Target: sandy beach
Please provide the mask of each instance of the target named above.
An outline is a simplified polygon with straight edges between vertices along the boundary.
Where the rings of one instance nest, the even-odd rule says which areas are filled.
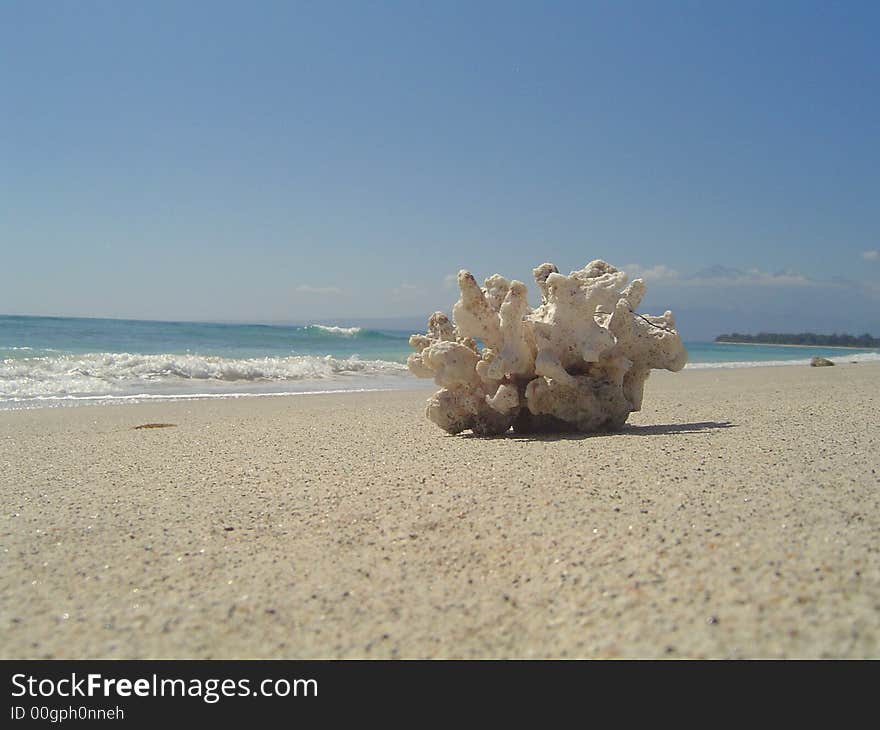
[[[648,382],[644,409],[619,433],[609,435],[482,439],[446,435],[422,417],[426,391],[272,397],[0,412],[0,484],[3,496],[0,656],[4,658],[773,657],[880,657],[880,363],[821,368],[803,366],[655,373]],[[146,423],[176,424],[168,428],[134,429]]]

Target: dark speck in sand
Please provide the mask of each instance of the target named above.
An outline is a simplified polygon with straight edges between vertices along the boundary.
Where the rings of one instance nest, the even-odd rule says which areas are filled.
[[[231,526],[223,527],[224,531],[233,531],[235,528]]]
[[[172,427],[176,427],[176,424],[164,423],[148,423],[143,425],[135,426],[133,430],[146,429],[165,428]]]

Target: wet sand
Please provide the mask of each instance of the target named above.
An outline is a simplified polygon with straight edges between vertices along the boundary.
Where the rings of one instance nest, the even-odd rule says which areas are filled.
[[[611,435],[481,439],[446,435],[423,418],[424,391],[321,395],[48,409],[0,413],[0,487],[3,497],[0,591],[0,656],[5,658],[408,657],[880,657],[880,364],[864,363],[825,368],[799,366],[654,374],[648,383],[644,408],[621,433]],[[150,422],[172,427],[135,429]]]

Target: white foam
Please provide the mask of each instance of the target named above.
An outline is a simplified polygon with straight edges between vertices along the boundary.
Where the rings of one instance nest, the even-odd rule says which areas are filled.
[[[59,350],[54,348],[37,348],[26,346],[4,346],[0,347],[0,351],[4,350],[11,351],[28,351],[35,352],[33,351],[46,352],[59,352]]]
[[[88,354],[0,360],[0,401],[25,398],[89,396],[111,396],[132,395],[147,389],[166,393],[178,390],[193,390],[196,380],[220,389],[226,384],[274,384],[295,381],[336,381],[353,377],[361,378],[405,376],[408,372],[405,364],[380,360],[363,360],[357,357],[339,358],[328,356],[298,356],[240,359],[209,356],[171,354],[92,353]]]
[[[346,336],[352,336],[357,334],[362,331],[362,327],[347,327],[331,326],[318,324],[311,325],[309,326],[328,333]]]

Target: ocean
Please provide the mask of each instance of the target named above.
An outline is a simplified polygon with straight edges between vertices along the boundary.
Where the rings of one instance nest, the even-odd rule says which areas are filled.
[[[0,410],[91,403],[113,403],[159,399],[234,397],[276,394],[407,388],[431,385],[410,375],[405,365],[410,331],[335,326],[322,324],[292,325],[235,324],[16,316],[0,316]],[[714,368],[804,364],[817,355],[839,362],[880,360],[880,351],[825,348],[685,342],[689,353],[689,368]]]

